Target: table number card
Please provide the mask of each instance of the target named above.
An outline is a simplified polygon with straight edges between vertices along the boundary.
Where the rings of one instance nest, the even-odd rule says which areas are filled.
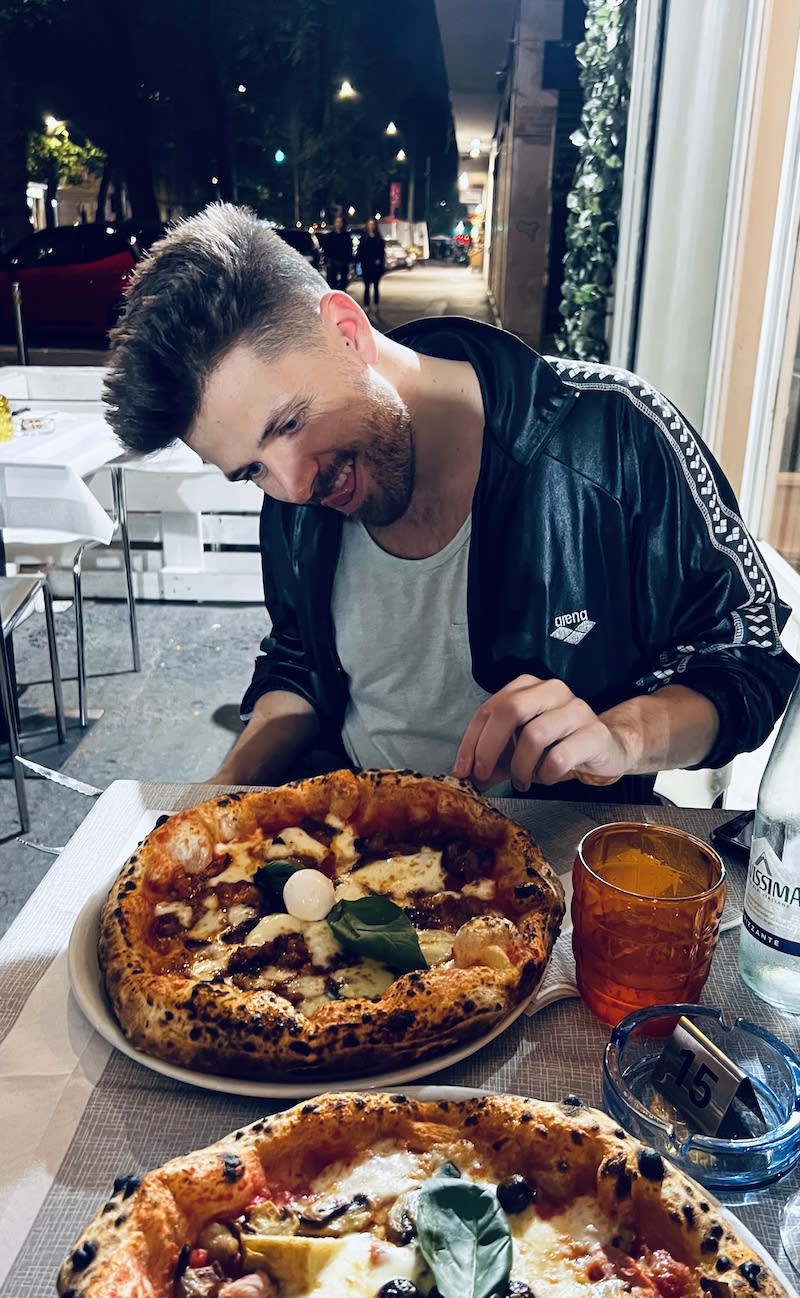
[[[736,1120],[734,1102],[738,1100],[752,1115],[763,1121],[763,1116],[750,1078],[687,1017],[682,1015],[653,1070],[652,1081],[658,1089],[692,1125],[694,1130],[710,1136],[722,1135],[733,1138],[752,1135],[752,1131]]]

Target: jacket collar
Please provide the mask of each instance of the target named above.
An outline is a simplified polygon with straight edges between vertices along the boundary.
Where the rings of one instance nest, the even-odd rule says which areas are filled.
[[[575,395],[545,359],[514,335],[487,324],[456,316],[417,319],[389,332],[389,337],[416,352],[445,359],[468,361],[476,372],[482,392],[487,430],[505,453],[520,464],[530,464]]]

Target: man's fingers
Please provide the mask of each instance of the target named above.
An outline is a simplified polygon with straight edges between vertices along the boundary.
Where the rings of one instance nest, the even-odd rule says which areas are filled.
[[[523,725],[518,734],[511,766],[511,778],[517,788],[525,791],[534,779],[538,780],[541,764],[558,745],[563,740],[596,721],[596,717],[584,702],[571,695],[568,702],[550,711],[539,714]]]
[[[491,722],[507,729],[506,736],[497,752],[501,751],[519,723],[513,720],[518,711],[520,715],[526,710],[517,703],[517,695],[541,684],[538,678],[531,676],[521,676],[510,682],[484,702],[475,712],[464,734],[455,759],[453,773],[460,778],[466,778],[475,773],[476,751],[486,726]],[[482,755],[482,770],[489,763],[488,748],[484,747]]]

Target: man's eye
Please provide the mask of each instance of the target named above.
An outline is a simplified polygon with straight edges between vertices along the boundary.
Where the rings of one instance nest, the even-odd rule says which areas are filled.
[[[300,428],[301,424],[300,416],[295,416],[285,422],[280,428],[280,435],[290,434],[296,431]]]
[[[247,468],[244,477],[244,481],[256,481],[263,472],[263,466],[258,462],[252,462]]]

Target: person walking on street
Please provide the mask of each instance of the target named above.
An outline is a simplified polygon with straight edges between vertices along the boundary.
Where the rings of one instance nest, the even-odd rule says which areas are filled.
[[[373,290],[375,309],[379,308],[380,301],[379,284],[385,269],[385,244],[375,219],[371,218],[367,223],[366,229],[359,242],[357,253],[357,261],[361,264],[364,287],[364,308],[368,311],[370,307],[370,294]]]
[[[338,215],[334,221],[333,229],[327,236],[325,242],[326,271],[329,288],[346,290],[349,277],[349,270],[352,259],[352,243],[350,234],[347,230],[342,217]]]

